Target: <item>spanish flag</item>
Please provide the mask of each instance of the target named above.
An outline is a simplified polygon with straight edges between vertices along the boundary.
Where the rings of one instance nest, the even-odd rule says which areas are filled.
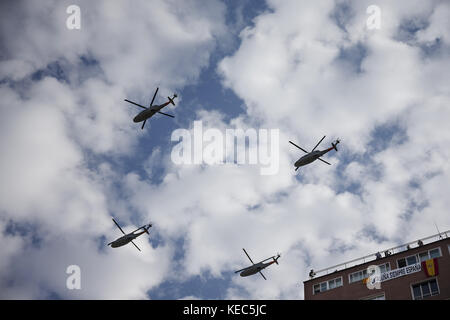
[[[438,265],[437,258],[433,258],[435,259],[430,259],[422,262],[422,268],[427,276],[429,277],[438,275],[439,274],[439,270]]]

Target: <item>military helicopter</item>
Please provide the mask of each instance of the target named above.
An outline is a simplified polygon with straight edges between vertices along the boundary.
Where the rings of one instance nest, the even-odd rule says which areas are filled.
[[[151,117],[156,113],[162,114],[166,116],[174,118],[174,116],[172,115],[161,112],[160,110],[166,106],[170,103],[175,106],[174,100],[177,96],[175,93],[172,98],[168,97],[166,97],[170,100],[164,103],[165,104],[157,105],[153,106],[153,103],[159,89],[159,87],[158,87],[155,92],[152,100],[151,101],[150,105],[148,108],[144,106],[134,102],[127,99],[125,99],[125,101],[145,109],[145,110],[141,111],[139,114],[134,117],[133,122],[137,123],[143,121],[143,123],[141,129],[143,129],[147,120]]]
[[[150,234],[149,233],[148,231],[151,226],[152,228],[152,224],[148,224],[141,227],[137,229],[130,233],[126,234],[115,220],[114,217],[112,220],[124,235],[121,237],[112,242],[108,243],[109,246],[110,244],[112,248],[115,248],[123,246],[129,243],[130,242],[140,251],[141,251],[139,247],[132,241],[144,233]],[[143,231],[138,233],[134,233],[139,230],[140,230],[143,229]]]
[[[244,248],[243,249],[243,250],[253,265],[237,271],[235,271],[235,273],[239,273],[240,271],[240,276],[243,277],[249,276],[255,274],[259,272],[264,279],[264,280],[268,280],[266,278],[261,271],[270,265],[274,263],[278,264],[278,260],[281,255],[278,252],[277,256],[273,256],[259,262],[255,264],[250,257]],[[267,263],[264,263],[265,261],[270,260],[270,259],[274,260]]]
[[[331,143],[332,147],[329,148],[322,151],[317,150],[316,152],[315,150],[318,146],[323,140],[326,136],[324,136],[310,152],[307,151],[291,141],[288,142],[290,143],[298,148],[307,154],[303,156],[295,162],[294,167],[295,165],[295,171],[297,171],[300,167],[308,164],[316,160],[319,160],[329,165],[331,165],[330,163],[320,158],[322,156],[330,151],[334,149],[338,151],[337,147],[336,147],[340,142],[339,138],[333,143]]]

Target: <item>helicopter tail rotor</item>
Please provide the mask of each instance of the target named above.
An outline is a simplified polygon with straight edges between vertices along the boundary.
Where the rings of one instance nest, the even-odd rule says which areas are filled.
[[[279,254],[278,252],[276,257],[273,257],[274,262],[278,265],[278,263],[279,265],[278,260],[281,256],[280,252]]]
[[[152,226],[152,224],[149,224],[143,227],[144,232],[148,234],[149,236],[149,231],[148,231]]]
[[[337,151],[338,151],[337,146],[337,144],[341,143],[340,142],[339,138],[333,143],[332,144],[333,148]]]
[[[175,106],[175,104],[173,100],[174,99],[178,96],[174,93],[174,94],[172,98],[168,97],[170,103]]]

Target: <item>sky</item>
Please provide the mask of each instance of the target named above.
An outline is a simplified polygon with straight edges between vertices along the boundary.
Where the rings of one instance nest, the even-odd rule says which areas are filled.
[[[44,1],[1,1],[0,6],[0,151],[0,299],[303,299],[303,282],[311,269],[320,269],[437,233],[435,223],[441,231],[450,229],[448,190],[450,186],[450,91],[447,80],[450,69],[449,1],[328,1],[271,0],[263,1],[175,0],[129,1]],[[160,87],[155,103],[165,103],[167,96],[177,93],[176,106],[168,106],[163,111],[176,116],[172,119],[158,114],[146,122],[145,130],[131,120],[140,110],[123,99],[148,105],[156,88]],[[309,151],[325,135],[319,149],[328,148],[333,140],[340,138],[339,152],[332,151],[323,157],[331,166],[317,161],[295,172],[293,164],[303,153],[288,143],[289,139]],[[257,144],[246,141],[247,157],[241,163],[227,144],[226,130],[247,130],[258,133]],[[243,278],[233,272],[250,264],[242,249],[245,248],[256,262],[281,252],[279,263],[264,270],[267,281],[258,276]],[[144,235],[135,240],[142,252],[130,245],[114,249],[106,245],[122,235],[111,220],[113,216],[127,233],[147,223],[153,223],[149,237]],[[188,140],[176,138],[180,132],[191,137],[190,159],[203,159],[198,163],[175,162],[173,153]],[[79,266],[81,289],[67,288],[68,266]],[[80,8],[80,29],[67,28],[71,4]],[[227,163],[212,163],[214,145],[221,145]],[[277,170],[264,174],[264,146]],[[372,4],[378,9],[378,25],[373,24]],[[251,162],[251,153],[258,151],[257,163]],[[198,139],[198,124],[202,124],[203,134]]]

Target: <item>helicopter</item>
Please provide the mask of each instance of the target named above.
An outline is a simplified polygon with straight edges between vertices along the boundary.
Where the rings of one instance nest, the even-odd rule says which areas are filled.
[[[152,224],[148,224],[141,227],[140,227],[132,232],[127,234],[123,231],[119,224],[116,222],[114,218],[112,218],[113,221],[120,230],[124,235],[121,237],[112,242],[108,243],[112,248],[115,248],[123,246],[129,243],[130,242],[140,251],[141,251],[139,247],[132,241],[144,233],[150,234],[149,233],[148,231]],[[142,229],[144,230],[136,234],[135,232]]]
[[[326,136],[324,136],[316,145],[312,150],[313,151],[309,152],[299,146],[291,141],[288,142],[290,143],[306,153],[307,154],[303,156],[295,162],[294,167],[295,165],[295,171],[297,171],[300,167],[308,164],[316,160],[319,160],[329,165],[331,165],[330,163],[320,158],[322,156],[330,151],[334,149],[338,152],[337,146],[340,142],[339,138],[334,142],[331,143],[332,147],[329,148],[321,151],[320,150],[314,151],[323,140]]]
[[[174,116],[172,115],[161,112],[160,110],[169,104],[169,103],[175,106],[174,99],[178,96],[174,93],[173,98],[167,97],[170,100],[160,105],[153,105],[153,103],[159,89],[159,86],[156,90],[152,99],[149,108],[134,102],[127,99],[124,100],[127,102],[133,104],[142,108],[145,109],[133,118],[133,122],[137,123],[143,121],[143,123],[141,129],[144,129],[145,124],[148,118],[149,119],[150,118],[156,113],[162,114],[169,117],[174,118]]]
[[[270,265],[274,263],[278,264],[278,260],[281,256],[278,252],[277,256],[273,256],[263,260],[255,264],[252,260],[249,255],[243,247],[243,250],[253,265],[236,271],[235,270],[235,274],[240,272],[240,276],[242,277],[246,277],[252,275],[253,275],[259,272],[264,279],[264,280],[268,280],[266,278],[261,271]],[[267,263],[264,263],[265,261],[270,260],[270,259],[274,260]]]

